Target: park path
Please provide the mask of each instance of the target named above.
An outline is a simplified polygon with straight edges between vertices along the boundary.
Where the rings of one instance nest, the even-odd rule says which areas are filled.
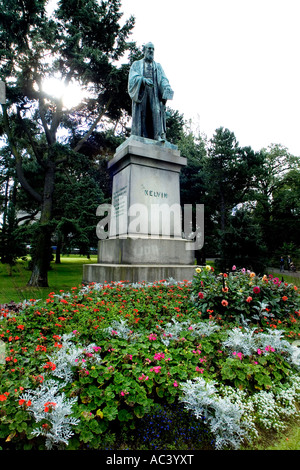
[[[285,269],[282,273],[279,269],[271,268],[273,267],[268,267],[267,270],[268,273],[271,274],[278,274],[278,276],[283,275],[289,275],[298,278],[300,277],[300,273],[298,272],[293,272],[286,270]]]

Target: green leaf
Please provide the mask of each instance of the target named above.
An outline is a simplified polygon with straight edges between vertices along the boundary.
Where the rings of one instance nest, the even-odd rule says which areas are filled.
[[[142,418],[143,417],[145,412],[144,413],[144,408],[141,406],[138,406],[134,407],[134,413],[138,418]]]
[[[97,434],[103,433],[102,432],[101,428],[99,424],[101,424],[95,419],[91,419],[93,420],[89,421],[89,429],[93,432]]]
[[[27,413],[24,411],[20,410],[16,413],[15,418],[16,423],[20,423],[25,420],[28,420],[28,413]]]
[[[121,421],[128,421],[132,419],[133,418],[131,413],[124,409],[122,410],[120,410],[118,414],[118,419]]]
[[[87,429],[83,429],[80,434],[80,437],[84,443],[88,443],[93,437],[93,433]]]
[[[110,421],[112,421],[117,417],[118,413],[117,407],[111,406],[107,406],[102,409],[104,417],[108,419]]]
[[[17,431],[21,433],[21,432],[26,430],[27,428],[27,423],[23,421],[24,422],[22,422],[16,426]]]

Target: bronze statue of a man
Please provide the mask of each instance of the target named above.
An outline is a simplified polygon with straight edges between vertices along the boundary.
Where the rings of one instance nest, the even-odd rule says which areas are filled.
[[[144,58],[133,63],[130,69],[128,84],[128,91],[132,101],[132,127],[131,134],[148,138],[160,141],[165,141],[166,137],[166,101],[173,98],[173,93],[168,80],[160,64],[154,61],[154,47],[152,43],[149,43],[144,46]]]

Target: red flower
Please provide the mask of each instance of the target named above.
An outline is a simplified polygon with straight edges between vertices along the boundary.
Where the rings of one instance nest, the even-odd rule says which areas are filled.
[[[198,298],[201,299],[203,299],[204,298],[204,294],[201,292],[198,293]]]
[[[54,370],[56,369],[56,365],[52,362],[48,361],[43,367],[43,368],[48,369]]]
[[[0,395],[0,401],[6,401],[9,394],[9,392],[5,392],[4,394]]]
[[[26,403],[26,400],[22,399],[19,400],[19,405],[22,406],[23,404],[27,406],[28,408],[31,404],[31,402],[29,399]]]
[[[51,411],[53,407],[54,408],[56,405],[56,403],[54,402],[46,402],[44,405],[44,411],[47,412]]]
[[[283,296],[282,299],[283,301],[287,301],[288,299],[288,297],[287,296]]]
[[[221,301],[222,306],[227,307],[228,305],[228,301],[224,299]]]
[[[253,288],[253,292],[256,294],[260,293],[260,287],[256,286]]]

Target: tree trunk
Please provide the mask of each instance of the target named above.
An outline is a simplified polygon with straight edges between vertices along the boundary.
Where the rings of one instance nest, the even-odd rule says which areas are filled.
[[[55,163],[49,160],[47,166],[45,175],[44,192],[40,219],[33,257],[33,264],[31,277],[28,283],[29,286],[36,287],[48,287],[48,272],[50,267],[51,255],[51,238],[53,230],[51,222],[52,215],[53,197],[55,177]]]

